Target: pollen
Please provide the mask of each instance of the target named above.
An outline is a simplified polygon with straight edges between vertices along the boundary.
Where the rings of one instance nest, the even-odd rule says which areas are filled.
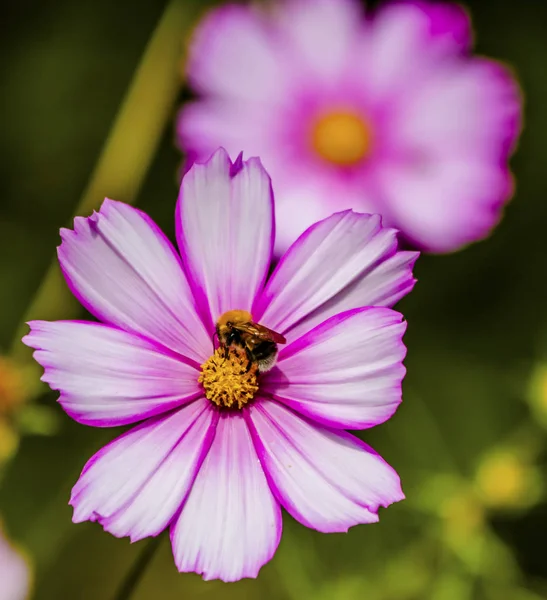
[[[352,111],[342,110],[327,113],[319,117],[315,122],[312,129],[311,143],[314,150],[322,159],[340,166],[352,166],[362,161],[368,157],[372,148],[372,134],[370,126],[364,118]]]
[[[218,348],[214,353],[201,367],[201,373],[198,380],[203,386],[206,397],[219,407],[240,409],[253,399],[259,388],[257,377],[258,371],[256,365],[250,363],[244,350],[236,348],[231,348],[227,351],[223,348]]]

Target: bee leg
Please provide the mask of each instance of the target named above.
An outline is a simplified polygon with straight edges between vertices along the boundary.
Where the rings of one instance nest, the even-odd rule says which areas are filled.
[[[246,353],[248,361],[247,365],[246,372],[249,372],[253,364],[254,360],[254,358],[251,352],[248,348],[245,348]]]

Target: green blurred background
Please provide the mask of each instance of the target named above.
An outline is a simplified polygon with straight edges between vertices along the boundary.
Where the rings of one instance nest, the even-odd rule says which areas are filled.
[[[408,500],[382,512],[380,524],[355,527],[347,534],[325,535],[305,529],[286,516],[283,538],[278,553],[256,579],[227,585],[177,573],[165,538],[133,597],[138,600],[153,598],[375,600],[537,600],[547,597],[547,505],[544,494],[547,439],[547,241],[547,76],[547,2],[478,0],[468,3],[476,30],[478,52],[510,62],[518,74],[525,93],[525,129],[513,165],[518,189],[498,230],[488,239],[452,256],[422,256],[415,270],[420,283],[399,306],[408,319],[408,353],[403,405],[392,420],[362,436],[399,470]],[[189,94],[182,86],[182,49],[192,23],[207,3],[187,0],[173,6],[161,40],[147,52],[149,61],[120,121],[116,117],[166,4],[159,1],[80,2],[28,0],[3,6],[1,45],[0,232],[0,351],[6,356],[59,243],[58,229],[70,222],[115,122],[122,135],[109,146],[107,157],[85,199],[87,211],[105,195],[139,204],[172,236],[180,157],[172,142],[175,108]],[[11,538],[26,550],[34,573],[34,596],[37,600],[110,599],[147,544],[114,539],[95,524],[73,525],[67,503],[71,487],[88,457],[118,432],[92,429],[73,423],[55,403],[55,395],[37,384],[39,371],[25,367],[28,354],[15,345],[16,363],[0,363],[0,383],[19,377],[24,398],[14,407],[0,401],[0,515]],[[81,314],[61,289],[35,317],[69,318]]]

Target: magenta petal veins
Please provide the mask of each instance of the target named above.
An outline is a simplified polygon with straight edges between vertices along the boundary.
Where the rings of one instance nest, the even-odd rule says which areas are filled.
[[[31,321],[31,332],[23,339],[24,343],[35,349],[34,358],[45,370],[42,380],[61,393],[59,401],[67,413],[79,422],[90,425],[107,427],[132,423],[183,405],[202,395],[202,391],[197,382],[197,368],[164,351],[146,339],[125,331],[98,323],[67,321],[50,322],[42,321]]]
[[[265,375],[261,390],[311,418],[336,428],[362,429],[374,426],[388,419],[395,411],[402,399],[401,384],[405,371],[402,361],[406,353],[402,338],[406,325],[399,313],[387,308],[364,308],[342,313],[327,320],[285,348],[281,350],[277,367]]]
[[[311,423],[275,402],[264,401],[255,404],[250,410],[249,421],[260,458],[278,498],[289,513],[303,524],[323,532],[342,532],[359,523],[372,523],[378,520],[378,508],[404,499],[397,473],[369,447],[350,434],[334,432]]]
[[[273,209],[273,197],[270,179],[258,159],[253,158],[243,163],[240,157],[233,165],[225,151],[219,149],[206,165],[196,165],[185,177],[182,183],[177,209],[177,239],[194,287],[194,291],[203,304],[209,304],[209,313],[205,316],[211,318],[211,325],[225,312],[232,309],[250,310],[254,299],[264,285],[271,258],[274,232]]]
[[[364,306],[392,305],[409,291],[414,285],[411,269],[417,254],[397,252],[396,231],[382,227],[380,217],[347,211],[333,215],[310,227],[291,247],[281,259],[254,310],[257,316],[264,324],[285,334],[289,340],[294,340],[316,324],[339,312]]]
[[[261,566],[271,558],[278,546],[281,534],[281,514],[279,506],[274,498],[260,464],[246,423],[241,414],[234,415],[224,414],[220,419],[213,444],[180,515],[171,527],[171,536],[176,565],[180,571],[193,571],[203,574],[204,579],[221,579],[225,581],[235,581],[245,577],[256,577]]]
[[[97,521],[108,531],[118,537],[128,536],[134,541],[153,535],[157,535],[168,526],[191,488],[196,475],[213,439],[218,416],[207,401],[202,399],[167,416],[149,420],[111,442],[89,460],[73,490],[70,503],[74,508],[74,522]]]
[[[210,340],[202,323],[196,314],[193,298],[178,257],[171,243],[146,214],[123,203],[105,200],[100,211],[88,218],[77,217],[74,221],[74,230],[61,229],[62,244],[58,248],[59,262],[72,291],[90,312],[103,321],[146,337],[199,363],[205,358],[210,347]]]

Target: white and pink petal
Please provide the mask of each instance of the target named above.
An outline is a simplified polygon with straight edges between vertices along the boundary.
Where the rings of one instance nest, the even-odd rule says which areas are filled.
[[[245,577],[256,577],[261,567],[273,556],[280,540],[282,523],[279,504],[273,497],[255,450],[248,427],[241,413],[221,413],[214,441],[178,518],[171,526],[171,538],[176,565],[180,572],[192,571],[203,575],[204,580],[219,579],[226,581],[235,581]]]
[[[372,449],[352,435],[331,430],[310,422],[274,401],[260,400],[252,405],[247,416],[257,450],[271,486],[285,509],[302,524],[323,532],[345,532],[350,527],[358,524],[377,522],[379,506],[387,506],[404,498],[397,473]]]
[[[399,313],[387,308],[362,308],[336,315],[281,350],[276,368],[264,375],[261,387],[262,392],[273,397],[308,417],[329,426],[337,428],[362,429],[377,425],[392,416],[401,401],[401,383],[406,370],[402,362],[406,352],[402,339],[406,324]]]
[[[402,261],[397,249],[398,244],[395,230],[382,227],[380,216],[360,214],[348,210],[331,216],[311,226],[289,249],[279,262],[262,295],[258,298],[252,311],[255,320],[285,335],[289,341],[293,341],[319,323],[340,312],[366,306],[375,306],[396,302],[411,289],[415,281],[412,275],[412,266],[417,253],[407,253]]]
[[[197,101],[185,103],[178,115],[177,122],[177,138],[182,149],[191,148],[190,158],[195,157],[202,159],[208,158],[214,150],[220,146],[226,150],[230,156],[237,156],[241,149],[245,147],[245,153],[249,156],[260,156],[263,161],[266,154],[271,154],[269,130],[275,128],[277,121],[273,119],[272,115],[264,113],[258,106],[249,106],[238,103],[233,103],[220,99],[207,98]],[[268,161],[269,173],[272,166]],[[274,153],[277,146],[273,146]]]
[[[235,309],[250,310],[255,297],[262,289],[270,265],[274,235],[273,196],[270,179],[257,157],[243,162],[241,155],[232,163],[225,150],[219,148],[205,164],[195,164],[183,178],[177,209],[177,238],[185,266],[192,282],[195,296],[200,306],[205,307],[203,317],[211,328],[223,312]]]
[[[166,416],[153,418],[134,428],[106,446],[90,459],[73,489],[70,503],[74,509],[73,522],[94,521],[99,522],[105,530],[118,537],[128,536],[134,541],[161,533],[169,524],[177,513],[191,487],[213,439],[218,415],[207,400],[201,399]]]
[[[2,531],[0,529],[0,600],[26,600],[29,596],[31,585],[31,579],[30,566],[22,555],[11,544],[9,540],[5,538]]]
[[[360,51],[357,55],[363,57],[363,61],[354,63],[355,72],[361,74],[362,84],[367,91],[369,98],[376,103],[390,100],[402,93],[406,99],[408,93],[421,86],[431,73],[458,59],[469,50],[472,40],[472,33],[469,17],[463,8],[453,3],[430,2],[418,0],[414,1],[391,2],[378,9],[369,20]]]
[[[106,199],[99,212],[88,218],[78,217],[74,220],[74,230],[61,229],[62,244],[58,248],[59,263],[69,286],[81,303],[95,316],[102,321],[143,336],[200,364],[210,354],[211,340],[197,314],[193,297],[178,256],[170,242],[152,220],[142,212],[126,204]]]
[[[413,165],[385,165],[377,172],[386,200],[386,211],[390,224],[400,229],[415,246],[431,252],[450,252],[466,244],[486,236],[499,221],[503,206],[513,192],[513,179],[507,167],[495,161],[475,160],[463,156],[453,160],[437,160],[435,157],[421,168]]]
[[[356,185],[350,180],[341,179],[338,172],[318,163],[314,155],[308,165],[303,158],[286,156],[293,162],[292,173],[286,165],[278,166],[276,171],[271,168],[272,160],[268,161],[269,170],[275,183],[275,198],[276,234],[274,256],[279,259],[310,226],[331,216],[342,208],[340,198],[344,199],[343,207],[349,207],[359,213],[373,214],[379,211],[376,195],[366,184]]]
[[[78,422],[90,425],[104,427],[129,424],[170,410],[187,403],[201,395],[202,391],[197,380],[199,373],[195,366],[141,336],[99,323],[72,321],[29,321],[31,331],[22,339],[25,344],[35,349],[34,358],[45,370],[42,379],[53,389],[61,392],[59,402],[67,413]]]
[[[196,30],[190,45],[190,52],[188,64],[188,73],[190,81],[201,92],[224,98],[231,101],[244,103],[261,102],[270,103],[280,97],[287,64],[279,61],[279,47],[271,27],[258,11],[237,5],[228,5],[212,11],[205,17]]]
[[[485,59],[474,59],[469,61],[459,61],[435,72],[406,98],[392,115],[392,126],[397,132],[397,142],[403,156],[415,164],[416,169],[427,172],[429,161],[457,159],[468,157],[473,161],[481,159],[501,165],[512,152],[521,127],[521,93],[515,78],[508,68],[497,62]]]
[[[361,33],[362,14],[358,3],[351,0],[292,0],[279,3],[274,9],[274,25],[281,43],[276,50],[282,60],[283,55],[287,57],[282,63],[287,65],[287,69],[295,71],[305,81],[330,87],[347,74],[351,59],[356,49],[356,44]]]

